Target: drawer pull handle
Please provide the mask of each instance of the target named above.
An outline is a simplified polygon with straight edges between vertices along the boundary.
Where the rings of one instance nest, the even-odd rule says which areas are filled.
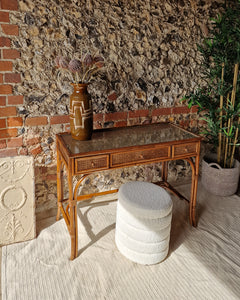
[[[188,149],[186,148],[183,150],[186,152],[188,152]]]
[[[95,163],[93,162],[91,162],[91,166],[94,167],[95,165]]]
[[[141,155],[140,153],[139,158],[139,159],[143,159],[144,158],[142,153]]]

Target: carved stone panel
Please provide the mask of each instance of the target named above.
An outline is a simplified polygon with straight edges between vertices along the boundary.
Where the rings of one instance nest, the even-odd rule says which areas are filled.
[[[12,157],[0,158],[0,245],[4,245],[29,240],[36,237],[35,205],[34,176],[34,164],[33,157],[27,156],[18,156],[16,157]]]

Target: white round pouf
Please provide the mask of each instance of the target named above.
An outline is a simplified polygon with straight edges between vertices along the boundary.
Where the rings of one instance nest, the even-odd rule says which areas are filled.
[[[118,198],[116,222],[115,240],[118,250],[127,258],[139,264],[149,265],[158,263],[165,259],[168,253],[170,236],[172,212],[172,201],[170,195],[162,188],[152,183],[133,181],[122,185],[119,190],[118,194]]]

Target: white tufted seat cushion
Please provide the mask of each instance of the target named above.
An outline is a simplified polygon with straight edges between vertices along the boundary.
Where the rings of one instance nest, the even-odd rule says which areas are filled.
[[[170,211],[166,216],[158,218],[152,218],[154,219],[148,218],[144,218],[140,217],[132,212],[129,212],[127,208],[123,207],[122,203],[119,201],[117,205],[117,219],[119,215],[125,220],[125,222],[139,229],[145,230],[149,230],[162,229],[166,227],[170,224],[172,216],[172,214]]]
[[[148,242],[150,243],[159,242],[168,237],[170,233],[171,227],[170,223],[165,227],[162,229],[157,229],[159,228],[153,229],[142,229],[136,228],[136,227],[129,224],[118,214],[117,217],[116,221],[117,225],[117,228],[120,228],[122,232],[129,236],[131,238],[135,239],[139,241]]]
[[[118,198],[116,222],[115,241],[120,252],[129,259],[137,263],[147,265],[158,263],[164,259],[168,253],[170,236],[172,212],[172,201],[170,195],[162,188],[151,183],[134,181],[125,184],[120,187],[118,194]]]
[[[172,210],[172,201],[170,195],[162,188],[152,183],[146,182],[133,181],[122,185],[119,190],[118,195],[118,199],[121,204],[129,213],[133,213],[134,216],[144,218],[153,219],[163,217],[168,215]]]
[[[169,236],[166,238],[158,242],[145,242],[134,239],[130,237],[126,234],[122,232],[120,228],[119,227],[116,231],[116,239],[123,243],[123,244],[128,246],[129,249],[142,253],[148,253],[148,254],[161,252],[166,250],[167,249],[169,245],[169,241],[170,237]]]
[[[119,250],[125,257],[134,262],[145,265],[149,265],[156,264],[164,260],[166,257],[168,253],[168,248],[161,252],[155,253],[143,253],[129,249],[126,245],[121,242],[120,240],[116,239],[116,244]]]

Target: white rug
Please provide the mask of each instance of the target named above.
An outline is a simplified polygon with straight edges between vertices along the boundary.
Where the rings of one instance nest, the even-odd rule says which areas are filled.
[[[39,300],[108,299],[179,299],[229,299],[240,299],[240,198],[236,196],[226,198],[210,196],[205,190],[199,189],[198,197],[199,201],[199,221],[197,229],[189,226],[188,219],[188,206],[186,202],[173,197],[174,206],[169,256],[162,263],[150,266],[142,266],[128,260],[119,253],[114,242],[116,202],[99,203],[99,199],[87,206],[83,202],[79,208],[79,256],[73,261],[69,261],[70,247],[70,239],[63,219],[43,230],[35,240],[3,247],[2,252],[2,300]],[[190,185],[179,187],[188,196]]]

